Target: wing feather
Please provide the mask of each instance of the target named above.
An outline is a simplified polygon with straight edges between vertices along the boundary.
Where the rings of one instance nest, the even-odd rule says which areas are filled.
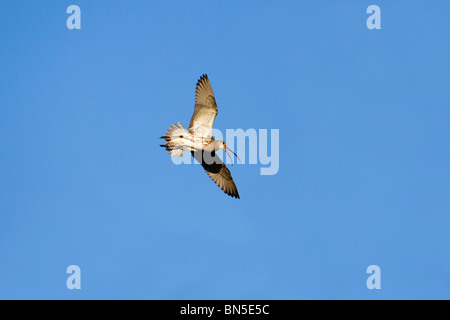
[[[209,140],[212,136],[212,130],[213,124],[218,113],[218,110],[213,91],[207,75],[205,74],[201,76],[197,83],[196,90],[196,96],[195,103],[194,112],[189,125],[188,130],[192,135]]]
[[[213,164],[209,164],[205,161],[205,157],[202,152],[192,152],[192,154],[197,161],[202,164],[203,168],[208,175],[214,182],[217,186],[230,196],[239,199],[240,197],[236,186],[229,170],[226,166],[215,153],[213,155],[209,155],[208,158],[214,161],[207,161]],[[207,151],[203,152],[206,153]]]

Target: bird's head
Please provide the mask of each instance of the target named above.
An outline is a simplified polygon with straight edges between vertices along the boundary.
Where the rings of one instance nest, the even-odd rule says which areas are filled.
[[[219,149],[223,149],[227,154],[230,158],[232,161],[232,159],[229,153],[227,152],[229,151],[235,155],[238,159],[240,162],[240,160],[236,153],[235,153],[230,149],[229,149],[224,141],[219,141],[221,140],[217,141],[219,144]]]

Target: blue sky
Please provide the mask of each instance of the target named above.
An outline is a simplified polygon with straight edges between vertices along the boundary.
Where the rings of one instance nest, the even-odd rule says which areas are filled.
[[[447,1],[140,1],[3,1],[0,12],[0,249],[0,299],[450,299],[450,206],[449,93],[450,49]],[[260,176],[260,164],[235,165],[230,168],[242,199],[233,200],[216,187],[198,165],[174,165],[158,139],[174,121],[188,125],[193,109],[196,80],[205,72],[209,75],[219,108],[216,129],[280,129],[280,169],[276,176]],[[66,29],[66,8],[73,3],[81,8],[81,30]],[[366,268],[371,264],[381,267],[381,290],[366,289]],[[373,3],[381,7],[381,31],[366,28],[367,7]],[[66,269],[70,265],[81,266],[81,290],[66,289]]]

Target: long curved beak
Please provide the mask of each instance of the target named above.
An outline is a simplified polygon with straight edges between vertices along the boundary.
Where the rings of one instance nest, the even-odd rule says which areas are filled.
[[[229,157],[231,158],[229,159],[233,162],[232,158],[231,157],[228,152],[229,151],[235,155],[239,161],[240,163],[241,161],[237,155],[237,154],[232,151],[232,150],[227,147],[225,148],[227,149],[224,149]]]

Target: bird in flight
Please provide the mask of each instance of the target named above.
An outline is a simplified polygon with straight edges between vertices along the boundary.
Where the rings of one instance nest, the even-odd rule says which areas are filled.
[[[200,163],[207,174],[216,184],[220,188],[231,197],[240,198],[238,191],[228,168],[215,153],[218,149],[223,149],[231,159],[228,151],[232,152],[239,160],[239,158],[233,151],[227,147],[225,142],[220,140],[215,140],[212,134],[212,129],[214,121],[218,113],[217,106],[208,76],[204,74],[199,79],[196,86],[196,94],[194,111],[187,131],[180,122],[173,124],[161,138],[165,140],[165,144],[162,145],[171,156],[180,158],[184,151],[190,151],[193,157]]]

